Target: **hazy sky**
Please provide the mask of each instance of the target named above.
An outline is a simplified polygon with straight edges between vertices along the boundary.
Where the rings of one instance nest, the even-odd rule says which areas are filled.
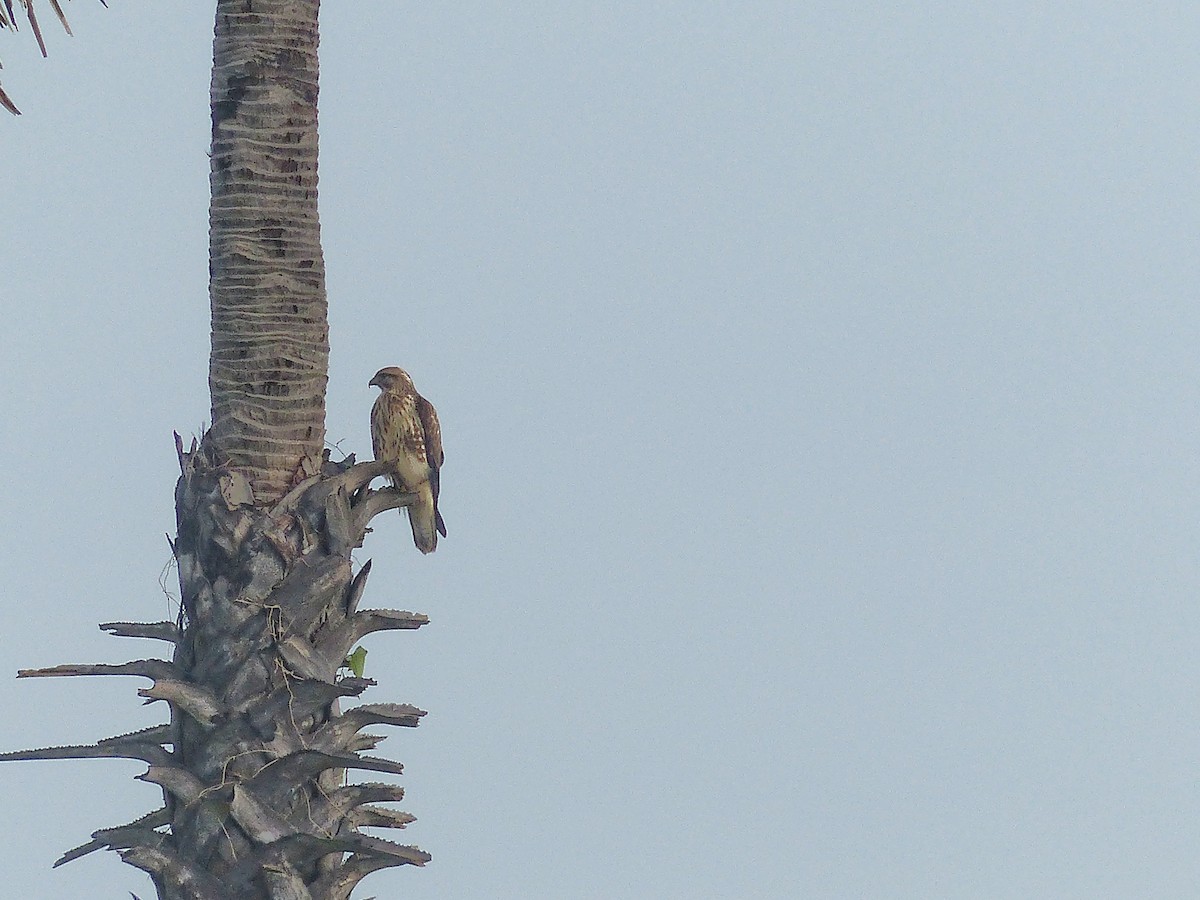
[[[476,2],[428,4],[327,2],[322,24],[321,207],[331,313],[330,442],[365,456],[374,370],[400,363],[440,411],[447,454],[442,496],[449,537],[423,559],[401,517],[385,516],[357,558],[376,563],[365,604],[427,612],[429,628],[368,639],[369,702],[412,702],[431,712],[418,730],[396,730],[382,748],[406,764],[404,808],[419,818],[399,839],[433,853],[430,866],[372,875],[355,896],[580,900],[615,898],[1156,898],[1200,895],[1198,532],[1198,131],[1200,6],[1152,3]],[[6,620],[0,632],[0,746],[85,742],[164,720],[163,708],[138,706],[139,679],[13,680],[17,667],[136,658],[159,647],[102,635],[97,622],[171,617],[165,533],[173,531],[174,429],[191,434],[207,416],[207,162],[211,3],[72,2],[70,39],[43,13],[51,58],[38,58],[28,34],[0,36],[3,84],[26,115],[0,118],[3,480],[0,503]],[[59,853],[157,806],[138,762],[0,764],[5,894],[50,900],[153,896],[147,877],[104,853],[50,871]]]

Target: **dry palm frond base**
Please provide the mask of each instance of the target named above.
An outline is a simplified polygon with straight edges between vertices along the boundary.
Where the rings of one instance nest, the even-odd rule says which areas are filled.
[[[395,866],[423,866],[431,857],[419,848],[363,833],[363,829],[405,829],[414,816],[387,805],[404,797],[400,784],[347,780],[347,771],[400,776],[401,763],[369,752],[385,739],[372,726],[413,728],[426,712],[408,703],[350,704],[376,682],[345,670],[350,649],[374,632],[421,629],[429,620],[424,614],[389,608],[360,608],[371,562],[354,570],[351,552],[362,544],[374,516],[412,504],[417,496],[391,488],[371,489],[369,482],[388,473],[388,463],[323,462],[321,469],[272,506],[255,507],[248,479],[211,459],[196,441],[188,451],[176,434],[181,476],[176,486],[178,534],[170,545],[180,576],[182,610],[174,622],[108,622],[100,627],[115,636],[160,642],[169,652],[120,664],[77,664],[22,670],[17,677],[131,676],[149,680],[138,696],[165,704],[166,721],[158,726],[89,743],[0,753],[0,761],[114,758],[140,760],[149,766],[139,779],[162,787],[162,804],[136,821],[92,832],[89,840],[63,854],[55,866],[103,849],[116,850],[126,862],[149,873],[164,900],[348,900],[357,883],[374,871]]]

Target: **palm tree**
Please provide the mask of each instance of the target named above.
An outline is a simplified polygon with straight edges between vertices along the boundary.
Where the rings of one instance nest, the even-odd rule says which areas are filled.
[[[141,778],[162,786],[164,805],[132,823],[94,832],[91,840],[61,856],[56,865],[106,847],[150,874],[161,900],[346,900],[362,877],[381,868],[429,861],[419,849],[361,834],[361,827],[403,828],[413,817],[376,803],[400,800],[403,790],[391,783],[348,783],[347,769],[400,773],[399,763],[365,754],[383,739],[361,731],[374,724],[416,726],[424,711],[392,702],[339,709],[342,698],[358,697],[373,681],[339,672],[356,641],[376,630],[419,628],[427,617],[404,611],[358,609],[371,564],[354,571],[351,558],[376,514],[407,505],[414,496],[369,484],[388,469],[381,463],[332,462],[324,448],[325,389],[328,371],[328,322],[317,205],[318,0],[217,0],[211,103],[212,118],[210,256],[212,426],[188,447],[175,435],[181,474],[176,487],[177,535],[171,546],[179,571],[182,604],[177,622],[103,624],[113,634],[168,643],[171,659],[146,658],[119,665],[71,665],[20,671],[19,677],[131,674],[151,681],[138,695],[168,704],[168,723],[86,745],[1,754],[5,760],[113,757],[143,759],[150,767]],[[1,0],[0,24],[15,29],[12,0]],[[40,41],[31,0],[20,0]],[[66,26],[58,2],[48,0]]]

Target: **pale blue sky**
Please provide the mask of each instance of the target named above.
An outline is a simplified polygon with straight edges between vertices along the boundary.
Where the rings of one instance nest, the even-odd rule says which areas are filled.
[[[403,364],[441,413],[447,452],[442,501],[450,536],[429,559],[414,551],[402,518],[386,517],[357,558],[376,560],[366,603],[428,612],[430,628],[368,640],[369,700],[412,702],[431,711],[421,728],[395,732],[384,748],[406,764],[404,808],[419,818],[401,838],[434,854],[429,868],[372,875],[355,896],[583,900],[611,898],[1162,898],[1200,894],[1198,469],[1198,132],[1200,9],[1178,4],[672,2],[326,3],[322,42],[321,197],[332,328],[329,440],[367,454],[368,379],[380,365]],[[207,415],[207,164],[211,4],[70,3],[74,39],[46,26],[51,58],[42,62],[26,35],[0,35],[3,84],[26,114],[0,120],[4,161],[0,349],[6,626],[0,632],[0,746],[85,742],[162,720],[162,709],[138,706],[138,680],[14,681],[17,667],[132,658],[154,647],[101,635],[96,622],[170,615],[159,581],[173,528],[174,430],[193,432]],[[151,896],[147,878],[108,853],[49,870],[59,853],[157,804],[134,762],[0,765],[6,893],[55,900]]]

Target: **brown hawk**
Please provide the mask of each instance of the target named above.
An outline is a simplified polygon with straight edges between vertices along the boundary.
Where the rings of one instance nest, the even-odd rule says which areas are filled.
[[[378,371],[368,384],[382,389],[371,410],[371,432],[375,460],[390,462],[395,470],[390,476],[394,486],[417,494],[417,500],[407,508],[414,540],[418,549],[427,554],[436,550],[438,533],[446,537],[446,529],[438,508],[440,472],[444,457],[440,427],[434,407],[416,391],[410,376],[400,367],[387,367]]]

